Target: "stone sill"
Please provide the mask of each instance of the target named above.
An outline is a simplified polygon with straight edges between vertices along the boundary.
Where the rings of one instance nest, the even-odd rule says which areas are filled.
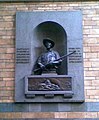
[[[82,103],[61,103],[63,104],[59,103],[58,104],[56,103],[48,103],[50,104],[45,103],[41,104],[41,103],[36,104],[34,103],[35,104],[31,103],[22,103],[24,104],[20,103],[0,103],[0,113],[9,112],[53,112],[51,113],[56,112],[99,112],[99,102],[86,102]]]

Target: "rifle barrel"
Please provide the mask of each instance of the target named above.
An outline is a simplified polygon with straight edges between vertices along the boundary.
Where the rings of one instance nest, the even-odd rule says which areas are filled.
[[[71,55],[72,54],[73,54],[77,51],[74,51],[61,57],[53,61],[58,61],[63,59]]]

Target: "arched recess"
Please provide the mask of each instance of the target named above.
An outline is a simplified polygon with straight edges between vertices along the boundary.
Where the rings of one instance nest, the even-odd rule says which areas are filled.
[[[35,43],[39,46],[35,48],[37,49],[35,49],[37,54],[39,54],[36,56],[39,56],[42,52],[46,51],[44,49],[43,43],[42,45],[43,42],[44,37],[45,38],[49,38],[53,40],[55,43],[55,47],[52,49],[56,51],[60,54],[60,56],[66,55],[64,54],[67,54],[67,35],[63,27],[58,23],[51,21],[47,21],[40,23],[35,29],[35,41],[37,41],[37,43]],[[63,75],[64,75],[68,74],[67,61],[67,59],[65,59],[62,63],[59,69],[58,70],[58,74]]]

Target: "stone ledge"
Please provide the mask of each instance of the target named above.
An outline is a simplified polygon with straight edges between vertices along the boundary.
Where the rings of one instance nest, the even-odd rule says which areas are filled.
[[[59,104],[55,103],[49,103],[51,104],[43,103],[44,104],[38,103],[39,104],[26,103],[22,104],[24,103],[0,103],[0,111],[1,113],[10,112],[99,112],[99,102],[93,102],[95,103],[90,102],[87,102],[83,103],[57,103]]]

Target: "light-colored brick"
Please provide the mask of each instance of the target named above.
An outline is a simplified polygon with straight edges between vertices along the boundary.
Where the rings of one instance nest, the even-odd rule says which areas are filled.
[[[84,113],[82,112],[77,113],[79,112],[68,112],[67,114],[67,118],[84,118]]]
[[[90,96],[92,95],[97,96],[99,95],[99,90],[95,90],[89,89],[91,90],[87,90],[87,95],[91,95]]]
[[[85,114],[85,118],[97,118],[98,114],[97,112],[86,112]]]
[[[55,118],[67,118],[67,112],[56,112],[55,114]]]

